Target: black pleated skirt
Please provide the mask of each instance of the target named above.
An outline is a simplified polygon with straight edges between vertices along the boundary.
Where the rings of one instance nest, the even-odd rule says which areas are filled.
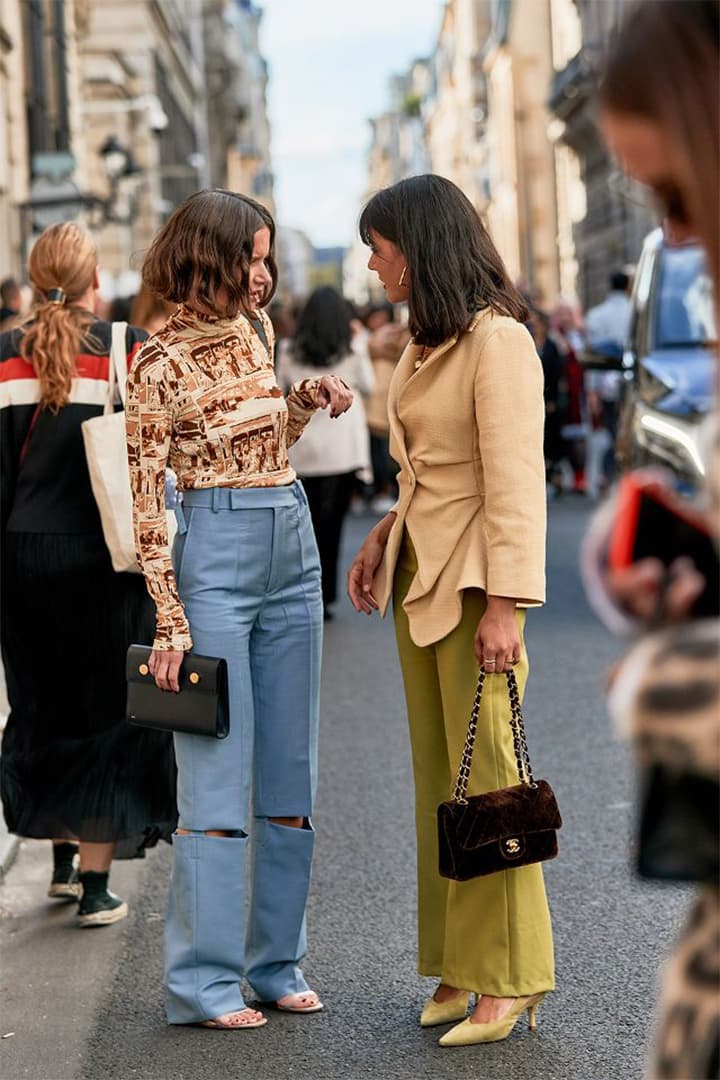
[[[151,643],[154,629],[154,610],[141,575],[114,573],[101,536],[6,533],[3,544],[0,636],[10,710],[0,755],[0,790],[7,827],[16,835],[39,838],[76,838],[88,842],[117,842],[116,857],[134,857],[162,838],[169,839],[176,823],[174,755],[171,736],[131,726],[125,719],[125,654],[130,643]]]

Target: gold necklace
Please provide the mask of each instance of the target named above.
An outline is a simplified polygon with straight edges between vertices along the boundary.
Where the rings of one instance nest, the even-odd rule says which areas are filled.
[[[415,360],[414,365],[415,371],[419,370],[422,365],[429,355],[432,350],[432,347],[425,345],[421,347],[422,349],[420,357]]]

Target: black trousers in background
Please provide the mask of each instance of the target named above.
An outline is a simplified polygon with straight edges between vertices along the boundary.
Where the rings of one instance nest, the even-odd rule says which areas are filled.
[[[337,571],[339,551],[343,523],[348,511],[356,480],[355,472],[323,476],[300,477],[307,495],[321,562],[323,603],[326,608],[335,602],[337,595]]]
[[[371,490],[373,495],[389,495],[393,498],[397,497],[398,491],[397,478],[398,466],[389,454],[389,434],[377,434],[370,430],[371,461],[373,472],[373,482]]]

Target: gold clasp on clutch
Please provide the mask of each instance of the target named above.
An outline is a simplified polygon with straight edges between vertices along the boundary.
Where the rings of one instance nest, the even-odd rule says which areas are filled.
[[[506,853],[509,855],[517,855],[520,851],[520,844],[518,840],[514,838],[506,839],[505,843]]]
[[[189,681],[195,686],[200,680],[200,675],[196,672],[191,672],[189,675]]]
[[[149,675],[149,669],[148,665],[143,663],[139,667],[139,673],[144,676]]]

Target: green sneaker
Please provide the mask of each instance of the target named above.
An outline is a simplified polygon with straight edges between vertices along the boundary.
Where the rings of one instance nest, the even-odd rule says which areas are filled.
[[[78,845],[70,843],[53,844],[53,873],[47,895],[51,898],[69,901],[78,900],[82,893],[77,869],[78,853]]]
[[[128,915],[128,907],[125,901],[107,889],[108,872],[80,871],[79,878],[82,889],[82,896],[78,910],[78,920],[81,927],[105,926],[120,921]]]

